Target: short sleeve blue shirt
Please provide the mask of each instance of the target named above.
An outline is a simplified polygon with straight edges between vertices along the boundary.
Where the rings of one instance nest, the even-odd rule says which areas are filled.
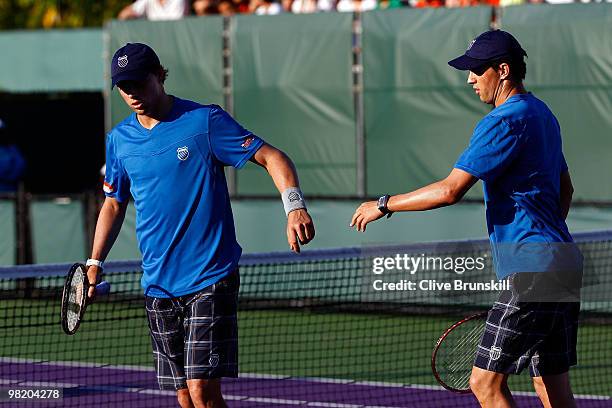
[[[150,285],[159,286],[174,296],[180,296],[198,291],[218,281],[236,269],[242,250],[236,240],[233,218],[223,166],[242,167],[265,142],[244,128],[217,105],[203,105],[174,97],[173,106],[166,120],[160,122],[150,130],[144,128],[133,113],[108,134],[106,148],[107,161],[104,187],[105,195],[124,202],[132,194],[137,215],[136,231],[142,256],[143,275],[141,283],[150,296],[166,297],[165,293]]]
[[[563,217],[560,202],[560,175],[568,169],[562,151],[562,144],[559,125],[555,117],[545,104],[530,93],[513,95],[504,103],[494,109],[477,124],[467,148],[454,166],[483,180],[488,231],[492,246],[497,274],[500,279],[516,272],[545,272],[555,256],[551,243],[571,243],[572,239]],[[518,256],[521,252],[516,250],[523,244],[523,253],[538,254],[533,256]],[[526,262],[517,262],[520,258]]]

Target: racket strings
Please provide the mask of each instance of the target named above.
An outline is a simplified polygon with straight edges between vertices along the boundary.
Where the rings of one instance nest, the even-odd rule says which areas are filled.
[[[82,303],[84,299],[83,294],[85,287],[85,275],[81,268],[78,268],[75,272],[71,281],[69,293],[68,305],[66,313],[67,324],[70,331],[74,330],[78,324],[81,310],[83,306]]]
[[[482,317],[464,322],[451,331],[445,338],[437,352],[437,370],[440,377],[443,382],[452,388],[460,390],[465,390],[469,388],[469,380],[477,349],[484,330],[485,321]]]

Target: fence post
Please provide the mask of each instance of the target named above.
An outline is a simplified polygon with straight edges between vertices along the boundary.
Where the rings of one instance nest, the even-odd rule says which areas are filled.
[[[366,154],[365,137],[364,114],[364,105],[363,94],[364,90],[363,81],[362,37],[362,15],[360,11],[353,12],[352,29],[352,54],[353,60],[352,67],[353,89],[353,94],[355,118],[356,158],[356,193],[358,197],[363,198],[366,196]]]
[[[222,45],[223,61],[223,83],[224,105],[225,110],[233,116],[234,116],[233,82],[232,51],[231,37],[233,17],[223,17]],[[235,197],[237,194],[237,172],[234,167],[228,166],[226,169],[227,184],[230,197]]]

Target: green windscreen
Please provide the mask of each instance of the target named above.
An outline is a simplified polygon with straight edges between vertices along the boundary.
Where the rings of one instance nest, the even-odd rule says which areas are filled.
[[[2,237],[0,240],[0,265],[13,265],[15,262],[16,234],[15,213],[15,203],[11,200],[4,200],[0,200],[0,231],[2,231]]]
[[[367,191],[369,195],[409,191],[447,176],[461,152],[467,145],[474,126],[488,111],[466,83],[467,75],[448,66],[447,61],[463,53],[472,39],[488,28],[491,12],[491,8],[477,7],[468,9],[430,9],[424,10],[408,9],[371,12],[363,15],[363,34],[367,163]],[[482,196],[478,188],[472,188],[472,196]]]
[[[356,188],[355,128],[351,81],[351,14],[334,14],[262,16],[239,16],[235,17],[232,37],[235,116],[245,127],[287,153],[297,166],[303,191],[308,195],[355,195]],[[257,166],[249,165],[238,173],[238,194],[259,195],[278,194],[268,174]]]
[[[83,205],[80,201],[64,198],[52,200],[33,200],[30,204],[30,211],[33,245],[34,263],[82,262],[89,250],[85,236]]]
[[[514,34],[528,54],[525,86],[549,106],[560,122],[565,154],[575,188],[574,199],[593,201],[612,201],[612,184],[604,181],[612,171],[611,149],[612,109],[612,7],[608,4],[573,4],[551,7],[524,6],[506,8],[503,13],[502,28]]]

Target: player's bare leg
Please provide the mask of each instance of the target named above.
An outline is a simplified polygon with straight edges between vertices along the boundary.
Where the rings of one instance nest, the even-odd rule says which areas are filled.
[[[534,387],[538,396],[543,404],[544,408],[575,408],[576,405],[571,388],[569,377],[569,371],[561,374],[537,377],[532,378]]]
[[[469,382],[472,391],[478,400],[482,408],[517,408],[516,404],[513,399],[507,384],[508,375],[485,370],[477,367],[473,367]]]
[[[225,402],[221,393],[221,384],[220,379],[211,379],[207,380],[203,379],[193,379],[191,380],[187,380],[191,400],[195,408],[227,408],[227,404]]]
[[[188,388],[185,388],[177,390],[177,396],[178,402],[181,408],[194,408],[194,406],[191,400]]]

